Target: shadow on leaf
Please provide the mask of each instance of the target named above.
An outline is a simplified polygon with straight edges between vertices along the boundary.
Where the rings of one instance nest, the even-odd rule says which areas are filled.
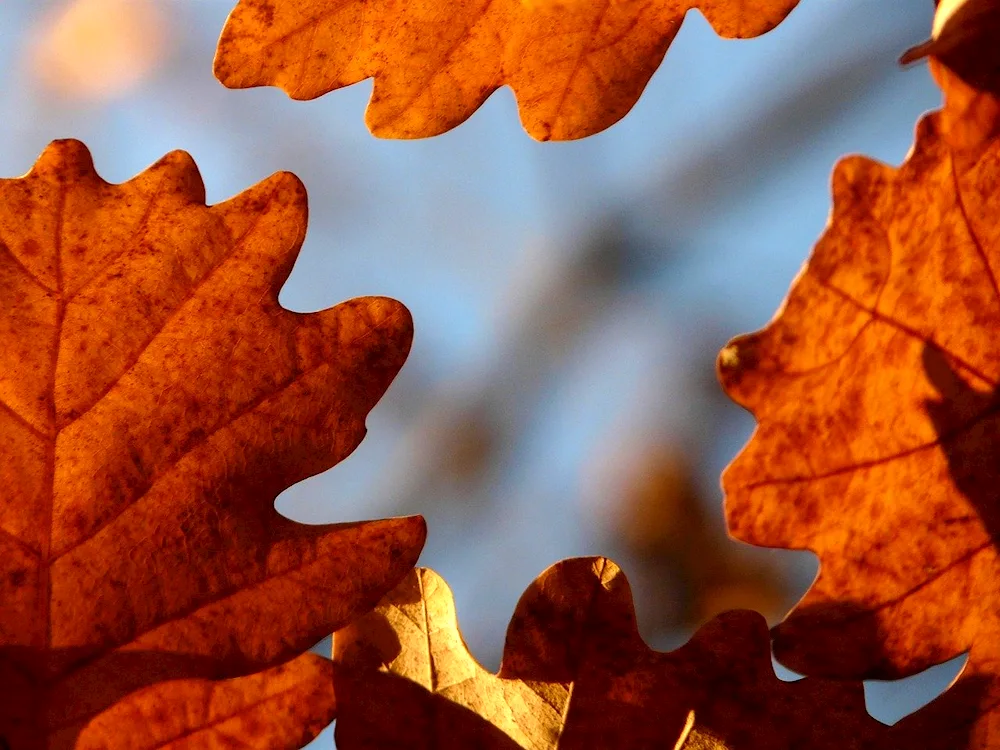
[[[923,351],[923,364],[926,375],[942,399],[926,402],[925,406],[939,436],[939,442],[948,462],[950,473],[955,485],[968,501],[982,522],[994,545],[1000,545],[1000,420],[996,419],[1000,411],[1000,389],[991,393],[978,391],[966,383],[939,349],[926,344]]]
[[[329,663],[312,653],[255,675],[256,665],[154,651],[119,651],[91,660],[92,649],[41,650],[22,647],[0,648],[0,750],[83,750],[120,747],[128,735],[131,747],[145,747],[133,733],[169,738],[170,732],[189,734],[208,729],[240,712],[259,724],[261,734],[288,744],[271,744],[267,747],[299,747],[332,720],[335,708],[332,692],[323,684],[330,681]],[[279,682],[303,704],[296,717],[300,727],[275,731],[276,722],[253,715],[256,710],[267,711],[266,704]],[[204,696],[225,696],[209,713]],[[73,665],[56,671],[52,664]]]
[[[537,749],[710,747],[717,750],[777,750],[796,747],[854,749],[879,747],[889,729],[866,714],[862,684],[809,678],[793,683],[779,681],[772,668],[769,631],[762,615],[748,611],[729,611],[708,622],[682,647],[668,654],[649,649],[637,632],[630,588],[622,571],[605,557],[564,560],[545,571],[522,595],[510,623],[499,674],[488,673],[471,657],[460,635],[450,590],[434,572],[418,568],[372,612],[334,635],[335,688],[340,706],[336,738],[342,750],[357,748],[530,748]]]
[[[521,746],[481,716],[441,695],[430,692],[411,680],[392,674],[377,672],[366,672],[338,666],[335,670],[334,688],[339,704],[338,711],[344,717],[337,722],[335,733],[337,746],[341,748],[395,748],[411,750],[450,748],[467,748],[471,750],[520,750]]]

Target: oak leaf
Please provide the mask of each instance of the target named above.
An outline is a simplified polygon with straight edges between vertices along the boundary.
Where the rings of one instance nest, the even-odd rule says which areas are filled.
[[[727,393],[754,414],[759,424],[752,440],[723,475],[728,523],[734,536],[759,545],[813,550],[821,560],[820,574],[803,600],[775,631],[775,653],[784,664],[807,675],[897,679],[969,651],[968,662],[956,684],[913,719],[932,728],[920,747],[965,748],[955,737],[966,736],[970,747],[996,747],[1000,740],[996,725],[1000,700],[1000,600],[995,582],[1000,571],[1000,285],[1000,103],[936,64],[947,107],[921,120],[912,152],[899,169],[859,157],[843,159],[833,174],[833,218],[774,320],[760,332],[734,340],[720,355],[719,373]]]
[[[228,680],[190,679],[159,683],[128,695],[89,724],[76,740],[74,750],[103,750],[109,747],[108,740],[114,738],[113,748],[124,750],[156,750],[160,748],[253,748],[259,750],[294,750],[307,744],[334,718],[336,710],[330,660],[306,652],[292,661],[255,674]]]
[[[417,558],[425,532],[422,518],[306,526],[279,516],[272,501],[284,487],[338,463],[361,442],[366,417],[406,358],[411,338],[411,319],[399,302],[364,297],[309,316],[281,309],[276,297],[300,247],[306,227],[306,193],[295,176],[280,173],[223,203],[206,207],[202,181],[189,155],[175,151],[126,184],[110,185],[97,176],[87,149],[76,141],[53,142],[26,176],[0,181],[0,562],[0,735],[11,749],[70,747],[70,736],[131,692],[170,680],[232,678],[280,665],[373,605],[406,574]],[[122,738],[108,726],[106,740],[114,748]],[[165,705],[173,690],[158,691]]]
[[[760,614],[731,610],[702,627],[686,645],[668,654],[649,649],[638,635],[629,585],[622,571],[606,558],[580,558],[557,562],[532,583],[518,604],[510,624],[499,674],[493,675],[481,667],[468,652],[458,630],[452,597],[445,583],[431,570],[416,569],[371,612],[334,635],[335,686],[339,707],[336,737],[339,748],[474,748],[499,750],[573,748],[680,748],[711,750],[856,749],[872,745],[887,729],[866,713],[861,684],[809,679],[792,683],[779,681],[771,666],[768,628]]]
[[[613,125],[631,109],[659,64],[689,8],[698,8],[721,36],[744,38],[759,35],[778,25],[799,0],[457,0],[443,5],[433,0],[239,0],[220,37],[215,64],[216,77],[232,89],[274,84],[296,99],[310,99],[373,76],[376,81],[365,120],[371,132],[380,137],[411,138],[438,135],[465,121],[497,88],[508,84],[516,95],[524,128],[537,140],[584,138]]]

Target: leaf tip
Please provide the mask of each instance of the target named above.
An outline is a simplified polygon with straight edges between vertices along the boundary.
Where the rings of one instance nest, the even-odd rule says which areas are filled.
[[[726,39],[747,39],[757,37],[772,31],[798,6],[799,0],[780,0],[752,10],[744,9],[742,2],[737,9],[725,3],[701,4],[698,9],[719,36]]]
[[[51,142],[41,153],[29,173],[31,175],[50,175],[66,181],[88,176],[97,177],[91,152],[83,142],[75,139],[59,139]]]
[[[361,522],[361,526],[376,530],[382,539],[388,539],[388,555],[392,562],[398,564],[399,576],[395,586],[413,571],[427,538],[427,526],[425,518],[421,515],[399,516],[372,521]]]
[[[719,353],[716,364],[717,377],[725,392],[736,401],[740,403],[738,396],[736,392],[744,375],[755,367],[758,359],[757,352],[752,336],[740,336],[730,341]]]
[[[382,598],[387,592],[397,587],[410,576],[415,575],[415,568],[426,542],[427,534],[426,520],[420,515],[394,517],[365,523],[365,525],[377,530],[386,542],[384,548],[388,556],[388,578],[392,579],[388,588],[383,589],[378,598]],[[375,600],[370,604],[375,607]]]
[[[303,205],[307,204],[308,198],[307,190],[301,179],[294,173],[287,171],[278,171],[262,182],[281,194],[290,197],[292,202]]]
[[[399,517],[393,520],[398,524],[398,536],[405,544],[405,548],[412,552],[413,558],[407,567],[413,568],[426,542],[427,536],[427,524],[425,518],[421,515]]]
[[[226,20],[218,40],[213,62],[213,73],[215,77],[224,87],[232,89],[246,88],[250,86],[242,80],[238,74],[238,66],[232,58],[240,48],[236,27],[242,4],[241,0],[233,8]]]
[[[188,152],[181,150],[174,150],[163,156],[148,169],[147,173],[161,173],[165,183],[170,185],[172,191],[184,196],[194,202],[204,205],[206,198],[204,182],[200,171],[194,159]]]
[[[344,303],[362,325],[370,332],[377,332],[381,343],[380,350],[395,353],[399,358],[397,369],[401,367],[411,348],[413,337],[413,321],[411,313],[404,304],[390,297],[378,296],[367,296],[353,299]]]

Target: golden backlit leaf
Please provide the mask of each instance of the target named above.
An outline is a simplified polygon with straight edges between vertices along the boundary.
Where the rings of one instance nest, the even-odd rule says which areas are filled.
[[[312,740],[334,718],[336,707],[333,691],[332,662],[307,652],[290,662],[253,675],[223,681],[187,680],[160,683],[132,693],[88,725],[76,741],[75,750],[102,750],[109,747],[108,738],[115,738],[113,747],[123,750],[156,750],[162,748],[226,749],[236,747],[261,750],[296,750]]]
[[[597,557],[565,560],[549,568],[524,592],[511,621],[499,674],[488,673],[469,654],[458,629],[452,597],[445,583],[432,570],[415,569],[377,608],[334,635],[335,686],[339,707],[336,737],[339,749],[378,748],[533,750],[580,748],[716,748],[720,750],[780,750],[794,748],[854,750],[872,745],[887,729],[866,713],[861,684],[810,679],[792,683],[777,680],[771,665],[768,629],[761,615],[747,611],[729,611],[702,627],[686,645],[668,654],[647,648],[637,632],[630,590],[625,576],[612,561]]]
[[[309,316],[285,311],[276,299],[306,233],[306,195],[298,178],[282,172],[219,205],[206,206],[202,181],[189,155],[175,151],[126,184],[109,185],[97,175],[85,146],[72,140],[53,143],[25,177],[0,181],[0,556],[0,733],[12,750],[68,747],[60,731],[92,720],[127,694],[166,680],[237,677],[286,662],[378,601],[414,564],[425,536],[422,518],[308,526],[282,518],[272,504],[280,490],[347,457],[365,435],[365,418],[407,357],[412,322],[401,304],[382,298],[361,298]]]
[[[799,0],[457,0],[444,4],[431,0],[240,0],[223,29],[215,62],[216,76],[231,89],[274,84],[296,99],[310,99],[373,76],[376,80],[366,119],[371,132],[380,137],[407,138],[434,136],[463,123],[497,88],[508,84],[516,94],[524,127],[537,140],[582,138],[611,126],[630,110],[659,64],[689,8],[698,8],[721,36],[743,38],[759,35],[778,25]]]
[[[774,635],[777,658],[798,672],[827,676],[894,678],[912,674],[967,651],[968,663],[957,683],[927,710],[936,747],[962,748],[947,732],[971,733],[970,748],[1000,745],[1000,596],[995,583],[1000,572],[1000,267],[1000,103],[938,67],[948,106],[920,121],[912,153],[898,170],[858,156],[842,160],[833,174],[834,209],[830,223],[774,320],[763,331],[734,340],[720,355],[719,374],[728,394],[755,414],[759,425],[750,443],[724,474],[728,523],[734,536],[758,545],[814,550],[822,562],[818,580]]]

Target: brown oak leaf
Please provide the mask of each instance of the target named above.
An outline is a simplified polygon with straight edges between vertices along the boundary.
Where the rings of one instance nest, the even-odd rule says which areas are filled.
[[[256,750],[294,750],[307,744],[334,718],[336,710],[330,661],[311,653],[306,653],[289,662],[259,673],[228,680],[191,679],[159,683],[128,695],[89,724],[76,739],[75,750],[106,750],[109,738],[115,738],[112,747],[122,750],[157,750],[161,748],[252,748]]]
[[[110,185],[97,176],[87,149],[75,140],[52,143],[27,176],[0,181],[0,565],[0,736],[12,750],[71,747],[69,736],[128,694],[169,680],[219,679],[249,674],[287,661],[373,605],[413,567],[426,534],[422,518],[309,526],[280,517],[272,503],[281,490],[340,461],[361,442],[366,417],[407,357],[412,321],[399,302],[364,297],[309,316],[281,309],[276,297],[300,247],[306,227],[306,195],[298,179],[279,173],[224,203],[206,207],[202,180],[189,155],[175,151],[126,184]],[[108,728],[108,748],[125,740]],[[157,691],[165,706],[172,690]]]
[[[638,635],[629,584],[618,566],[603,557],[564,560],[545,571],[522,595],[509,626],[501,667],[496,676],[483,669],[468,652],[458,629],[452,597],[445,583],[431,570],[416,569],[371,612],[334,635],[335,686],[339,707],[336,737],[339,748],[453,748],[491,750],[595,748],[672,748],[692,750],[775,750],[872,747],[887,729],[865,712],[862,684],[809,678],[798,682],[781,682],[772,671],[768,630],[762,615],[747,611],[728,611],[701,628],[686,645],[668,654],[651,650]]]
[[[803,600],[775,631],[775,652],[780,661],[800,672],[822,676],[899,678],[969,651],[968,663],[955,685],[910,722],[934,728],[918,746],[966,747],[951,736],[968,735],[969,748],[996,747],[1000,740],[996,724],[1000,702],[1000,600],[995,583],[1000,570],[1000,228],[1000,106],[991,96],[973,90],[940,65],[935,71],[946,93],[946,108],[921,120],[912,152],[899,169],[859,157],[843,159],[833,174],[833,212],[830,223],[774,320],[760,332],[734,340],[720,354],[719,373],[727,393],[756,416],[759,425],[751,441],[724,474],[728,523],[734,536],[756,544],[814,551],[822,561],[819,576]]]
[[[429,0],[239,0],[222,33],[215,62],[215,75],[229,88],[277,85],[295,99],[310,99],[373,76],[376,82],[365,119],[372,133],[380,137],[411,138],[438,135],[465,121],[497,88],[508,84],[516,95],[524,128],[537,140],[584,138],[613,125],[631,109],[659,64],[689,9],[698,8],[721,36],[743,38],[760,35],[780,23],[799,0],[456,0],[445,4]]]

